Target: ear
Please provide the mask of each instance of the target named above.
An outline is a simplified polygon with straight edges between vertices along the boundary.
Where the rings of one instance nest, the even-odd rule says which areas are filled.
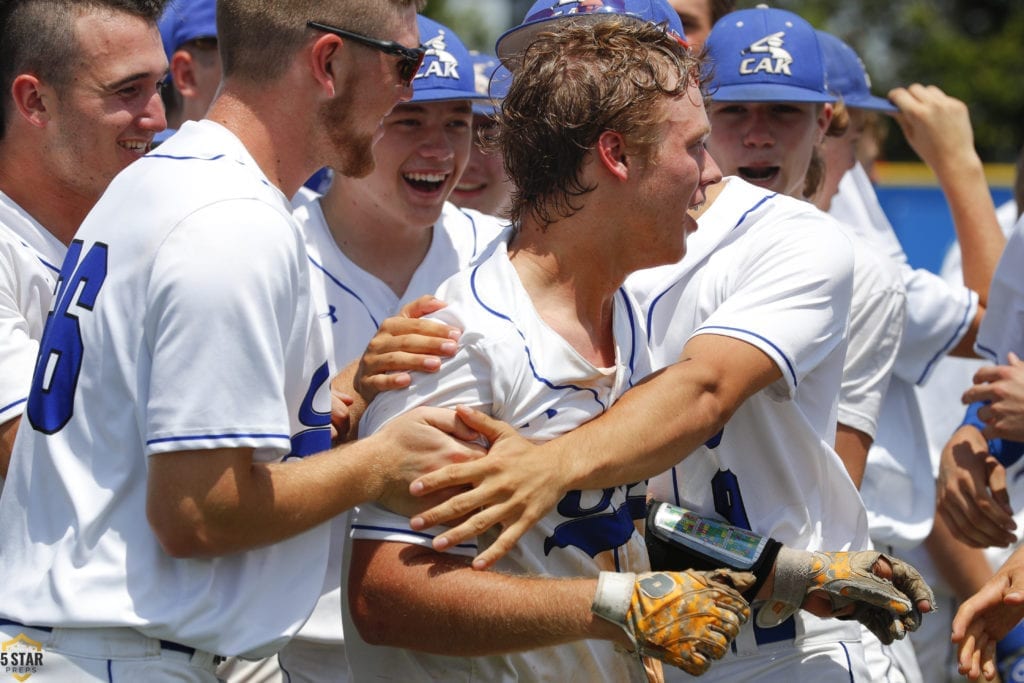
[[[313,77],[320,85],[328,96],[333,97],[336,93],[335,85],[338,65],[338,58],[341,53],[343,44],[340,38],[330,34],[319,36],[309,49],[308,58]]]
[[[52,88],[48,88],[35,76],[28,74],[20,74],[14,79],[11,89],[11,94],[19,114],[32,125],[39,128],[45,127],[51,118],[51,113],[47,107],[47,102],[53,94]]]
[[[600,165],[614,176],[624,181],[628,179],[629,167],[625,141],[622,135],[615,131],[605,130],[599,137],[595,146],[595,155]]]
[[[172,55],[169,67],[170,72],[175,88],[184,96],[191,96],[196,94],[196,83],[194,61],[192,54],[185,50],[178,50]]]
[[[818,144],[824,142],[835,109],[831,103],[825,103],[821,105],[818,113],[817,122],[819,133]]]

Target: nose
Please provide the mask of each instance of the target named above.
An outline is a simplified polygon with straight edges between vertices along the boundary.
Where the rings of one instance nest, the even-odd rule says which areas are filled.
[[[418,148],[418,152],[422,156],[441,161],[446,161],[450,159],[454,156],[454,147],[448,135],[445,134],[445,128],[443,124],[430,125],[424,124],[425,128],[424,133],[424,137]]]
[[[159,133],[167,128],[167,124],[166,113],[159,89],[155,89],[153,93],[149,98],[139,116],[139,126],[144,129]]]
[[[747,120],[745,129],[742,134],[742,141],[744,145],[755,147],[767,147],[773,145],[775,141],[770,124],[767,117],[759,111],[755,110],[750,113]]]

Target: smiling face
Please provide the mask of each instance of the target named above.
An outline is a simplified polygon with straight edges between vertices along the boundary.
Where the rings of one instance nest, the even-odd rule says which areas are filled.
[[[54,97],[48,108],[50,133],[44,143],[43,154],[56,178],[85,195],[98,197],[116,174],[148,151],[154,135],[167,126],[158,86],[168,67],[157,28],[140,18],[123,13],[104,11],[88,11],[77,16],[74,27],[78,50],[67,85],[54,89]]]
[[[484,151],[482,142],[493,137],[497,124],[492,117],[476,114],[473,118],[473,143],[467,166],[451,195],[451,201],[458,206],[477,210],[485,214],[499,215],[507,208],[512,186],[505,173],[501,153]]]
[[[468,100],[406,103],[397,106],[384,122],[384,135],[375,147],[376,168],[370,175],[355,182],[349,195],[372,211],[382,221],[405,227],[428,227],[436,222],[449,195],[458,182],[469,158],[471,142],[472,110]]]
[[[725,175],[735,175],[769,190],[793,196],[800,195],[815,146],[822,140],[831,118],[832,108],[830,104],[762,102],[713,102],[710,108],[712,132],[708,145],[711,154]]]

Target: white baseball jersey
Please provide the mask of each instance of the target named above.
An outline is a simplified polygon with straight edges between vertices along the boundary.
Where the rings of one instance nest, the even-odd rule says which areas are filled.
[[[263,656],[279,649],[308,616],[320,592],[327,560],[328,524],[277,544],[211,559],[176,559],[165,554],[146,520],[148,456],[170,457],[182,449],[253,448],[256,461],[274,462],[323,450],[331,445],[327,350],[312,308],[306,254],[287,198],[271,184],[236,136],[214,122],[186,123],[175,137],[118,175],[83,224],[65,259],[51,319],[45,331],[26,412],[11,471],[0,505],[0,616],[30,625],[73,627],[132,627],[149,636],[227,655]]]
[[[854,260],[850,242],[834,222],[808,203],[767,191],[731,177],[724,189],[698,221],[698,231],[688,239],[687,254],[679,263],[636,273],[627,282],[646,312],[652,360],[656,369],[677,361],[687,341],[697,335],[718,335],[739,339],[756,347],[777,363],[783,378],[744,401],[719,436],[690,454],[673,469],[649,481],[651,496],[709,515],[715,515],[799,549],[857,550],[867,547],[867,519],[856,488],[833,448],[837,409],[853,283]],[[792,621],[766,631],[746,625],[735,643],[741,657],[727,656],[706,674],[714,680],[746,680],[737,674],[751,666],[748,655],[770,656],[771,642],[788,641],[789,647],[845,641],[860,651],[858,624],[819,619],[800,611]]]
[[[920,543],[930,532],[934,515],[935,497],[933,472],[923,421],[914,386],[924,383],[937,363],[964,337],[977,311],[977,295],[962,284],[950,284],[931,272],[909,266],[893,230],[880,208],[873,188],[859,164],[844,176],[830,213],[866,240],[875,244],[898,264],[906,291],[906,320],[892,378],[884,399],[875,441],[870,450],[861,493],[868,513],[872,539],[877,547],[907,549]]]
[[[0,261],[4,265],[0,272],[0,425],[21,416],[27,399],[40,339],[53,296],[61,263],[67,250],[66,246],[4,194],[0,191]]]
[[[389,286],[351,261],[339,248],[329,229],[317,195],[304,193],[295,199],[295,216],[299,222],[306,244],[311,267],[314,307],[326,332],[333,375],[361,356],[383,319],[397,313],[402,306],[422,295],[434,293],[443,281],[471,264],[488,249],[506,227],[500,219],[445,203],[440,217],[433,227],[433,238],[429,249],[402,296],[397,296]],[[296,638],[335,643],[343,642],[341,611],[341,584],[342,550],[347,533],[348,513],[344,513],[332,522],[330,559],[321,597],[313,613]]]
[[[890,260],[880,255],[863,239],[846,226],[840,225],[854,249],[854,275],[847,349],[838,406],[838,422],[873,437],[876,433],[880,412],[897,356],[905,318],[906,296],[898,268]]]
[[[1024,280],[1020,270],[1024,257],[1024,217],[1017,223],[1007,242],[992,279],[985,315],[978,332],[975,349],[978,354],[998,364],[1006,364],[1009,352],[1014,352],[1019,356],[1024,356]]]
[[[607,410],[619,395],[649,372],[645,339],[636,305],[621,288],[616,295],[613,322],[617,365],[607,369],[594,367],[542,320],[518,278],[502,242],[486,260],[448,280],[437,293],[449,305],[434,317],[464,329],[457,354],[437,374],[417,375],[409,391],[381,393],[370,405],[362,419],[360,433],[372,433],[395,416],[420,405],[444,406],[470,405],[511,424],[526,438],[542,442],[563,434]],[[519,541],[515,549],[494,567],[506,573],[571,577],[596,577],[602,570],[645,572],[649,567],[645,545],[638,527],[646,511],[644,483],[592,491],[572,491]],[[638,659],[607,641],[584,641],[501,656],[456,658],[365,645],[347,622],[349,660],[355,680],[465,680],[638,681],[647,680]],[[381,540],[428,546],[440,529],[411,533],[407,519],[370,504],[353,511],[352,540]],[[478,545],[468,544],[452,551],[469,557],[476,554]]]

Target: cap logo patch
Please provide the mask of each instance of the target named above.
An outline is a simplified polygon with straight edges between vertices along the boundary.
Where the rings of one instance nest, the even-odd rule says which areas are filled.
[[[423,43],[426,49],[425,56],[425,67],[414,79],[431,77],[459,79],[457,59],[447,49],[447,44],[445,38],[445,30],[440,30],[438,35]]]
[[[740,53],[744,55],[749,54],[754,55],[741,60],[739,70],[741,75],[751,75],[762,73],[791,76],[790,66],[793,61],[792,55],[783,48],[785,32],[778,32],[767,36],[753,43]]]

